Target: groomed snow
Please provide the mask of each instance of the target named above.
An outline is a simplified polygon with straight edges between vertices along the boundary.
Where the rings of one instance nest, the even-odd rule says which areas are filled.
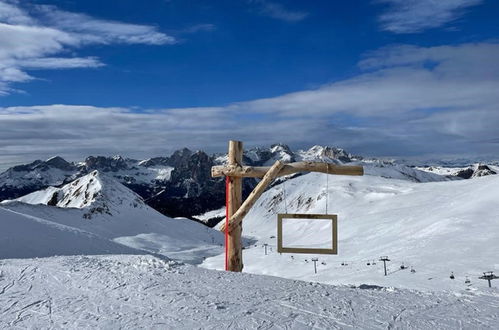
[[[457,293],[427,293],[415,291],[364,286],[358,288],[338,287],[266,276],[212,271],[161,260],[151,256],[80,256],[37,259],[0,260],[0,328],[31,328],[172,329],[406,329],[475,329],[496,328],[499,318],[499,293],[496,289],[485,292],[465,291]]]

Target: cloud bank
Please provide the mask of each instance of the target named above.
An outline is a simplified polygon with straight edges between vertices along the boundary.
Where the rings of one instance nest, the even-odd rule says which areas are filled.
[[[486,156],[498,158],[499,150],[499,43],[485,42],[452,46],[420,47],[412,45],[400,45],[382,48],[367,54],[358,64],[362,73],[347,80],[339,81],[314,89],[217,107],[166,109],[101,108],[92,106],[48,105],[44,106],[0,108],[0,160],[30,160],[59,154],[68,158],[78,159],[90,154],[123,154],[135,157],[146,157],[168,153],[177,148],[184,146],[212,151],[224,151],[228,139],[241,139],[248,145],[263,145],[276,142],[285,142],[297,148],[319,144],[338,145],[364,155],[407,157],[463,157]]]

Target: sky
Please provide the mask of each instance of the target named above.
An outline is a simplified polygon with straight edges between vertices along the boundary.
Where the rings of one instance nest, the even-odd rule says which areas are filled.
[[[0,163],[4,166],[60,155],[70,160],[80,160],[89,155],[121,155],[138,158],[166,155],[182,147],[215,152],[225,151],[229,139],[243,140],[246,147],[285,143],[297,150],[318,144],[342,147],[353,153],[367,156],[424,159],[499,159],[499,0],[353,0],[349,1],[221,0],[150,0],[146,1],[126,0],[0,0]]]

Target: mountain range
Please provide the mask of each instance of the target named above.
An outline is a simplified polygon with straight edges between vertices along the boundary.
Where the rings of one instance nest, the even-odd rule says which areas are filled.
[[[141,160],[132,159],[119,156],[108,157],[100,156],[90,156],[80,162],[69,162],[58,156],[49,159],[45,161],[37,160],[31,163],[12,167],[0,174],[0,201],[17,198],[49,187],[53,190],[90,173],[97,171],[115,179],[139,195],[148,206],[169,217],[185,217],[203,222],[210,226],[215,225],[222,217],[207,218],[198,215],[221,208],[225,201],[224,178],[211,178],[210,173],[211,166],[223,164],[228,160],[226,154],[208,154],[202,151],[192,151],[185,148],[175,151],[172,155]],[[314,146],[307,150],[294,151],[284,144],[275,144],[268,147],[256,147],[245,151],[243,160],[245,164],[255,166],[269,166],[278,159],[285,162],[304,161],[322,161],[339,164],[360,164],[364,166],[366,174],[419,182],[443,181],[494,174],[498,171],[484,164],[472,164],[466,167],[452,168],[437,166],[415,167],[379,159],[369,159],[353,155],[341,148],[322,146]],[[247,195],[257,183],[256,179],[244,179],[243,193]],[[64,202],[57,199],[48,202],[57,205]]]

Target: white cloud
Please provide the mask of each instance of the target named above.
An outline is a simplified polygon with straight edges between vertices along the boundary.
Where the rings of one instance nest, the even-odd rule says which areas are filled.
[[[294,11],[286,8],[282,4],[270,1],[264,0],[249,0],[249,3],[255,6],[259,14],[270,17],[272,18],[289,22],[296,22],[300,21],[304,19],[308,16],[308,12],[298,11]]]
[[[319,143],[338,145],[366,155],[401,156],[458,156],[499,155],[499,55],[499,43],[478,43],[453,46],[421,47],[404,45],[388,47],[369,53],[358,65],[365,71],[356,77],[326,85],[319,88],[275,97],[231,104],[223,107],[166,109],[152,109],[136,112],[126,108],[100,108],[88,106],[51,105],[47,106],[0,108],[0,155],[11,160],[15,157],[26,159],[43,158],[56,154],[79,159],[89,154],[110,154],[119,153],[136,157],[145,157],[167,153],[179,147],[201,148],[209,151],[224,150],[228,139],[242,139],[248,146],[282,142],[301,147]]]
[[[11,24],[32,24],[33,22],[32,18],[29,16],[22,10],[16,6],[20,2],[16,1],[2,1],[0,4],[0,22],[3,22]]]
[[[0,0],[0,95],[8,94],[14,91],[10,83],[28,81],[34,78],[26,71],[38,69],[57,69],[96,68],[104,65],[97,57],[62,57],[56,55],[64,55],[79,48],[93,44],[135,44],[160,45],[176,43],[174,38],[158,31],[155,26],[133,24],[97,19],[87,15],[62,11],[53,6],[34,6],[22,7],[21,2]]]
[[[482,0],[377,0],[376,2],[389,4],[388,10],[379,17],[383,30],[389,31],[395,33],[417,33],[428,29],[440,27],[461,17],[467,8],[482,3]]]
[[[119,22],[94,18],[84,14],[68,12],[60,10],[53,6],[42,5],[36,7],[43,16],[43,20],[48,24],[64,31],[67,31],[75,35],[81,43],[100,44],[122,43],[129,44],[146,44],[153,45],[174,44],[176,39],[158,31],[156,27],[147,25],[130,24]]]

